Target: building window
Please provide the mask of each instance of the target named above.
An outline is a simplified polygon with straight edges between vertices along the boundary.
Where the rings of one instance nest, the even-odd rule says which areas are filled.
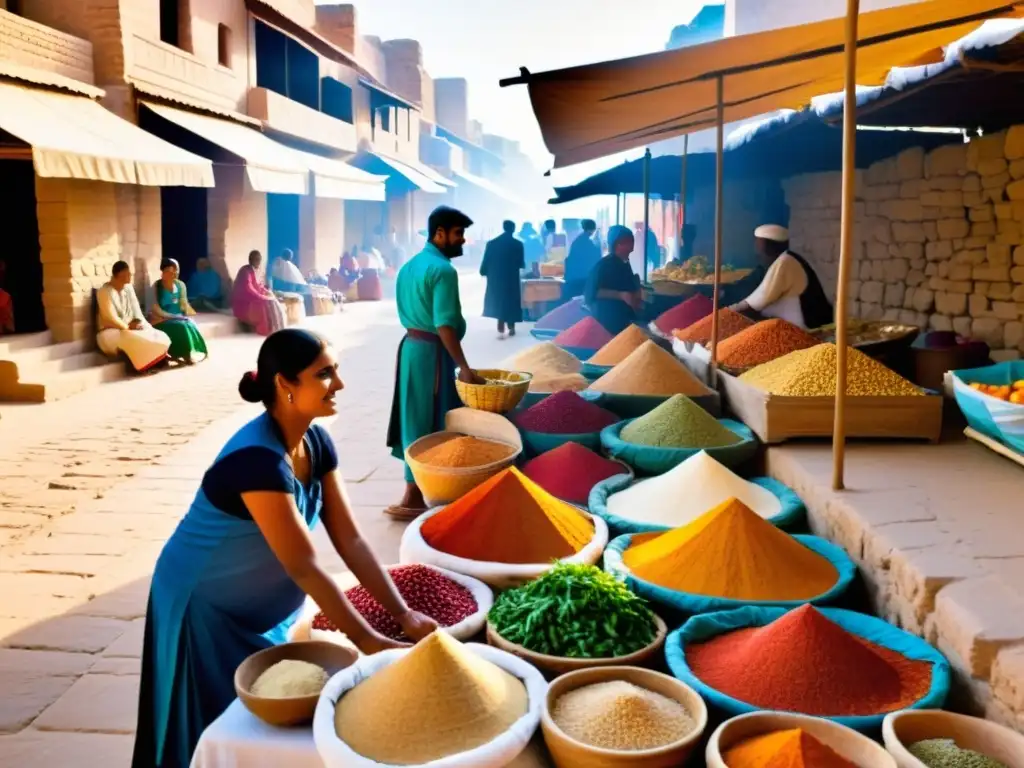
[[[381,130],[387,133],[392,133],[393,131],[392,108],[386,106],[379,109],[379,117]]]
[[[316,55],[301,45],[271,27],[257,22],[256,33],[257,85],[280,94],[314,109],[320,109],[320,92],[319,61]]]
[[[180,5],[181,0],[160,0],[160,40],[173,46],[180,47],[181,38],[180,29],[181,20]]]
[[[232,34],[230,28],[223,24],[218,24],[218,61],[221,66],[229,68],[231,67]]]
[[[321,80],[321,103],[323,113],[349,124],[354,124],[353,105],[353,91],[347,85],[333,78],[326,77]]]

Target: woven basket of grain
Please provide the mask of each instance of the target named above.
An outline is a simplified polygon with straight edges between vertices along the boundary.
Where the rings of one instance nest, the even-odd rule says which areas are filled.
[[[486,384],[469,384],[456,379],[456,389],[463,404],[469,408],[496,413],[507,413],[515,408],[529,389],[530,383],[533,377],[531,373],[490,369],[476,370],[476,374],[488,381]]]

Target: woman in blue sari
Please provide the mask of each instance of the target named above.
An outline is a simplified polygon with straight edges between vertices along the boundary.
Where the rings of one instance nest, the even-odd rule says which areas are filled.
[[[153,576],[145,626],[139,714],[132,768],[186,768],[202,733],[234,700],[233,676],[237,666],[252,653],[284,641],[308,594],[334,623],[365,653],[402,646],[374,631],[352,607],[342,591],[319,563],[309,533],[320,517],[335,548],[369,592],[396,617],[408,636],[416,641],[437,628],[433,620],[410,610],[356,528],[330,436],[312,420],[336,413],[335,395],[343,388],[335,353],[321,338],[301,329],[285,329],[268,336],[260,350],[257,371],[243,377],[238,390],[247,402],[262,402],[267,410],[234,434],[205,474],[193,504],[164,547]]]
[[[610,253],[604,257],[592,268],[588,277],[584,294],[587,306],[592,315],[614,336],[636,322],[642,299],[640,289],[639,279],[632,270],[629,259],[634,247],[634,236],[627,227],[616,225],[609,230],[608,241]]]

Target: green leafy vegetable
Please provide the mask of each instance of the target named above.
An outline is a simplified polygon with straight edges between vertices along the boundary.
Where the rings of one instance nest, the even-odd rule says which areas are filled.
[[[538,653],[568,658],[610,658],[634,653],[650,644],[656,636],[655,617],[644,599],[634,594],[619,580],[595,566],[559,563],[542,577],[521,587],[504,592],[495,601],[487,617],[495,631],[504,639]]]

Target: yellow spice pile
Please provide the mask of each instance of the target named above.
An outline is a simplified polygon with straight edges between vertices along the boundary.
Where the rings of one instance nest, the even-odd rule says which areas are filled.
[[[338,737],[357,753],[375,762],[395,765],[420,765],[483,746],[505,732],[528,711],[528,696],[524,685],[519,679],[474,653],[444,632],[437,631],[417,644],[403,657],[360,683],[341,698],[335,711],[335,727]]]
[[[807,349],[796,351],[754,368],[740,376],[740,380],[772,394],[801,397],[836,396],[836,383],[837,349],[833,343],[825,343]],[[923,391],[882,364],[853,348],[849,348],[847,355],[847,394],[851,396],[922,396]]]

